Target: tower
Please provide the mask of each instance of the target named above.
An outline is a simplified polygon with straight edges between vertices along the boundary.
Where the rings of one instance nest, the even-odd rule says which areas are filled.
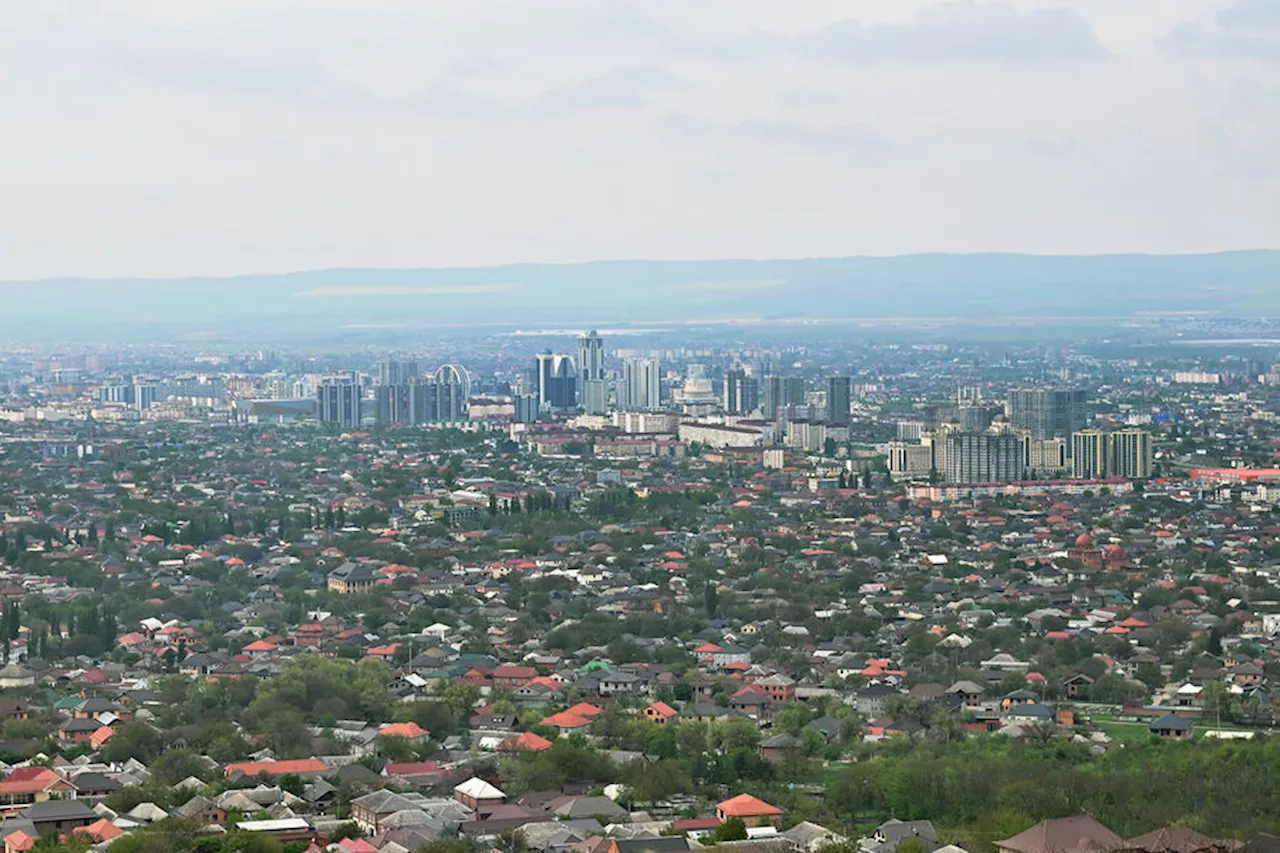
[[[427,419],[438,422],[454,422],[466,420],[471,383],[469,373],[458,364],[446,364],[437,370],[433,377],[434,407],[434,416]]]
[[[835,425],[846,426],[850,423],[851,397],[851,377],[842,375],[828,376],[825,418],[827,422]]]
[[[602,414],[607,410],[608,396],[604,373],[604,349],[603,340],[594,329],[579,337],[578,378],[582,408],[589,414]]]
[[[1086,418],[1086,403],[1084,390],[1076,388],[1062,388],[1043,387],[1010,390],[1006,409],[1007,415],[1013,424],[1029,431],[1032,438],[1037,440],[1058,437],[1067,437],[1084,428]]]
[[[332,423],[344,428],[359,428],[363,414],[363,388],[357,376],[353,374],[348,376],[331,377],[322,380],[317,390],[319,409],[319,418],[322,423]]]
[[[635,410],[649,410],[661,408],[660,379],[660,366],[657,358],[630,358],[623,363],[623,375],[618,395],[620,408]]]
[[[1108,436],[1104,431],[1097,429],[1080,430],[1072,435],[1072,474],[1075,479],[1102,479],[1106,477],[1110,468],[1108,448]]]
[[[755,411],[759,404],[759,384],[753,377],[747,376],[743,369],[735,369],[726,372],[724,376],[724,390],[723,403],[725,411],[730,414],[741,415]]]
[[[538,385],[539,406],[562,410],[574,409],[577,405],[577,377],[573,359],[566,354],[554,354],[550,351],[536,355],[536,366]]]
[[[1141,429],[1132,428],[1117,431],[1108,436],[1109,466],[1109,473],[1114,476],[1136,479],[1145,479],[1152,475],[1152,433]]]

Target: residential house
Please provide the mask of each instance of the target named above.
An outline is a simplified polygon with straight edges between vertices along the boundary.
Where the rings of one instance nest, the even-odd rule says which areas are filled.
[[[479,777],[473,777],[454,787],[455,800],[475,810],[488,806],[498,805],[506,801],[506,794],[495,786]]]
[[[763,825],[776,825],[781,822],[784,811],[751,795],[743,793],[719,803],[716,807],[716,815],[722,822],[734,818],[740,819],[748,827],[757,827]]]
[[[31,804],[43,802],[59,797],[70,797],[74,795],[74,787],[72,783],[54,771],[45,767],[34,766],[22,768],[17,768],[0,782],[0,817],[11,817]]]
[[[1123,839],[1090,816],[1078,816],[1044,821],[1008,839],[995,841],[994,846],[999,853],[1084,853],[1091,850],[1116,850],[1122,846]]]
[[[380,577],[367,565],[361,563],[345,562],[332,571],[327,578],[327,586],[330,591],[343,595],[362,594],[371,591]]]
[[[1168,713],[1149,723],[1149,731],[1153,734],[1163,738],[1178,739],[1187,739],[1193,736],[1194,730],[1193,722],[1176,714]]]

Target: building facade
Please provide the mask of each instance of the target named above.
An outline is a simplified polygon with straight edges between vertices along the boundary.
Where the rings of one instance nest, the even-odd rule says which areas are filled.
[[[623,365],[622,381],[618,388],[618,403],[620,408],[631,410],[653,410],[661,407],[660,368],[658,358],[628,358]]]
[[[604,369],[604,341],[594,329],[579,337],[578,376],[582,408],[589,414],[603,414],[608,410],[608,389]]]
[[[572,358],[567,355],[547,352],[536,355],[536,368],[537,390],[540,407],[556,410],[570,410],[576,408],[578,404],[577,371]]]
[[[1010,391],[1006,408],[1006,414],[1012,424],[1028,431],[1032,439],[1039,440],[1056,437],[1066,438],[1084,428],[1086,420],[1086,398],[1083,389],[1043,387],[1037,388],[1017,389]]]
[[[850,423],[851,403],[851,388],[852,382],[849,376],[837,375],[828,377],[825,412],[825,418],[828,423],[840,426],[846,426]]]
[[[734,369],[726,372],[723,379],[723,404],[725,413],[743,415],[753,413],[759,406],[759,385],[756,379],[747,375],[743,369]]]
[[[363,418],[363,405],[364,387],[356,375],[325,378],[317,387],[318,415],[321,423],[337,425],[342,428],[359,428]]]
[[[1025,444],[1019,435],[961,432],[953,432],[946,437],[946,480],[950,483],[1006,483],[1021,480],[1025,474]]]

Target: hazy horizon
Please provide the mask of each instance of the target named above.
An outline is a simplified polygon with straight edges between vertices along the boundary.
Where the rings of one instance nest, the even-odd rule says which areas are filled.
[[[14,5],[0,34],[0,103],[10,128],[0,169],[0,279],[226,276],[344,268],[446,268],[619,259],[828,258],[1000,252],[1058,255],[1201,253],[1278,246],[1280,195],[1280,4],[1267,0],[862,0],[611,0],[440,0],[268,0],[181,4],[111,0],[89,10],[69,2]]]

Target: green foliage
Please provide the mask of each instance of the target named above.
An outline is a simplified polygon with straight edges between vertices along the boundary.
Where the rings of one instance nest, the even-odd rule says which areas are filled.
[[[160,756],[166,746],[163,734],[149,724],[135,721],[121,724],[114,735],[107,742],[102,749],[103,757],[112,762],[124,762],[132,758],[149,765]]]
[[[1272,805],[1280,794],[1280,780],[1274,769],[1280,761],[1280,740],[1169,742],[1152,739],[1096,755],[1081,746],[1062,742],[1020,743],[994,737],[949,743],[913,741],[893,745],[875,757],[841,769],[828,783],[825,807],[832,815],[869,814],[905,819],[927,819],[990,839],[1010,835],[1042,819],[1088,813],[1126,838],[1166,825],[1187,824],[1212,835],[1247,836],[1258,831],[1274,831],[1280,824]]]
[[[737,841],[748,839],[747,827],[741,818],[731,817],[721,823],[712,834],[712,839],[717,842]]]

